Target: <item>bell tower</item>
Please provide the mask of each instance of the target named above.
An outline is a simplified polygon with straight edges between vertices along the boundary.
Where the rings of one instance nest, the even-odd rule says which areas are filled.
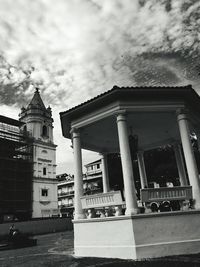
[[[26,108],[23,107],[19,116],[19,120],[25,123],[22,127],[21,131],[22,130],[32,137],[33,141],[33,179],[32,208],[32,218],[41,217],[49,217],[53,216],[58,215],[57,191],[56,168],[56,146],[53,141],[53,121],[51,109],[50,107],[46,108],[41,98],[40,93],[38,88],[36,88],[34,95],[32,99]]]

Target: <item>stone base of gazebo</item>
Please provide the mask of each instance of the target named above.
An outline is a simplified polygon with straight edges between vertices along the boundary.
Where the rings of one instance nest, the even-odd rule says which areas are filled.
[[[128,259],[138,259],[162,257],[172,255],[191,254],[200,252],[200,229],[199,225],[200,219],[200,211],[196,210],[192,210],[188,211],[168,212],[159,213],[141,214],[130,216],[111,217],[74,220],[74,242],[75,256],[92,257],[102,257]]]

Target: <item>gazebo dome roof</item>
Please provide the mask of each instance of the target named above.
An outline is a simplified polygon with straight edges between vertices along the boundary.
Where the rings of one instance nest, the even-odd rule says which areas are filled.
[[[60,113],[61,117],[64,114],[70,114],[71,112],[75,113],[79,111],[80,110],[81,112],[86,109],[90,106],[97,105],[105,104],[105,101],[113,100],[116,98],[126,96],[126,97],[130,97],[130,95],[138,99],[143,98],[151,100],[152,98],[155,99],[166,97],[182,97],[182,98],[186,96],[186,99],[189,101],[192,96],[193,102],[196,98],[196,101],[200,101],[200,97],[198,95],[194,90],[191,85],[183,86],[156,86],[150,87],[146,86],[142,87],[119,87],[115,85],[114,84],[113,88],[98,95],[84,102],[65,111]],[[189,94],[191,96],[188,98]]]
[[[71,128],[78,128],[81,132],[82,148],[90,149],[98,152],[107,147],[111,150],[116,151],[118,150],[117,144],[116,113],[126,110],[127,116],[127,125],[130,131],[139,136],[139,145],[143,148],[152,148],[153,146],[162,145],[170,140],[177,141],[180,137],[177,127],[176,114],[177,110],[187,108],[192,114],[192,122],[194,127],[198,127],[198,115],[200,112],[200,98],[191,85],[186,86],[168,87],[121,87],[115,86],[110,90],[99,95],[64,112],[60,113],[63,135],[69,139],[71,136]],[[158,139],[157,143],[154,142]]]

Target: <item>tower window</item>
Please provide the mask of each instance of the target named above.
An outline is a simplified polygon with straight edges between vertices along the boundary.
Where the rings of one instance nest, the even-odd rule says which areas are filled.
[[[47,136],[47,129],[46,125],[43,125],[42,130],[42,136]]]
[[[48,189],[42,189],[41,192],[41,196],[46,197],[48,196]]]
[[[43,170],[43,175],[46,175],[46,167],[44,167]]]

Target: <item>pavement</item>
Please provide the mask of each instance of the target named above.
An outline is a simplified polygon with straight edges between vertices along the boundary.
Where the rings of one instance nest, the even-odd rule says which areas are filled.
[[[162,266],[160,267],[200,267],[200,254],[178,256],[168,257],[157,259],[145,260],[141,261],[125,260],[116,259],[96,258],[78,258],[73,255],[73,231],[66,231],[66,232],[43,235],[37,236],[38,244],[37,246],[5,251],[0,251],[0,267],[11,267],[9,266],[18,267],[18,266],[25,267],[38,267],[43,266],[48,267],[52,266],[53,267],[97,267],[154,267]]]

